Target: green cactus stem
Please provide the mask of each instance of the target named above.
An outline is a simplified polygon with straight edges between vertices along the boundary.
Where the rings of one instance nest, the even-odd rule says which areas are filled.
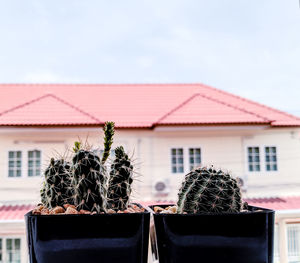
[[[113,143],[114,129],[115,122],[106,122],[103,129],[104,131],[104,150],[103,155],[101,161],[102,165],[104,164],[109,156],[112,143]]]
[[[98,213],[106,210],[104,187],[103,188],[102,182],[104,182],[106,176],[105,167],[101,164],[100,159],[97,154],[92,151],[85,150],[80,148],[80,144],[76,142],[74,148],[75,154],[72,160],[72,176],[73,174],[72,183],[72,187],[74,190],[74,202],[78,210],[82,209],[91,211],[91,212],[95,211]]]
[[[115,211],[120,210],[124,210],[128,208],[129,201],[130,195],[132,191],[131,185],[133,181],[133,166],[128,156],[125,152],[123,147],[122,146],[115,148],[115,159],[111,166],[110,177],[108,182],[107,199],[108,204],[108,208],[115,210]]]
[[[46,169],[44,173],[44,179],[43,186],[40,193],[41,195],[41,201],[46,207],[50,209],[68,203],[72,203],[72,194],[70,182],[71,181],[70,174],[70,164],[63,159],[56,160],[53,158],[51,158],[49,166]]]
[[[241,212],[243,205],[241,196],[241,192],[236,180],[227,173],[225,173],[221,170],[216,170],[212,167],[208,168],[202,167],[194,170],[185,176],[185,178],[179,191],[177,204],[178,208],[178,213],[208,213]]]

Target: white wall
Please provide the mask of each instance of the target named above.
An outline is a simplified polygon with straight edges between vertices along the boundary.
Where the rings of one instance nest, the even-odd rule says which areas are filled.
[[[221,168],[227,170],[235,177],[241,177],[246,183],[248,190],[244,197],[258,197],[299,194],[300,186],[300,146],[299,129],[277,128],[278,129],[245,128],[228,129],[202,128],[186,129],[188,130],[172,128],[160,129],[152,134],[152,138],[155,152],[151,177],[152,181],[156,178],[162,177],[170,180],[172,192],[169,199],[176,200],[176,194],[179,187],[184,176],[188,171],[186,170],[184,174],[171,174],[171,164],[170,149],[173,147],[182,147],[186,150],[190,147],[200,147],[202,156],[202,164],[207,165],[213,164],[216,168]],[[260,160],[261,158],[261,171],[257,173],[248,171],[247,146],[257,146],[261,147]],[[274,172],[266,171],[264,163],[265,156],[264,151],[264,146],[276,146],[277,150],[278,166],[278,171]]]
[[[176,200],[176,193],[185,174],[171,174],[171,163],[170,148],[175,147],[200,147],[202,152],[202,164],[207,165],[213,164],[217,168],[221,167],[229,171],[235,176],[247,178],[249,189],[248,196],[264,193],[272,194],[271,187],[275,189],[273,194],[278,194],[276,187],[287,185],[287,190],[291,191],[291,186],[300,186],[300,147],[299,130],[290,128],[264,129],[258,127],[200,128],[162,128],[152,130],[116,130],[114,146],[123,145],[133,156],[136,167],[136,181],[134,187],[133,197],[137,200],[146,200],[161,199]],[[8,178],[8,150],[19,150],[41,149],[44,168],[52,156],[63,154],[71,155],[71,150],[74,141],[80,137],[84,142],[87,137],[90,144],[96,147],[102,147],[103,143],[102,129],[17,129],[0,129],[0,201],[29,202],[38,202],[41,178],[31,178],[26,175],[26,166],[24,166],[24,175],[20,178]],[[247,172],[246,146],[277,146],[278,156],[278,172],[262,172],[258,174]],[[154,197],[152,188],[157,179],[165,179],[169,180],[171,192],[167,197]],[[261,158],[265,158],[262,153]]]

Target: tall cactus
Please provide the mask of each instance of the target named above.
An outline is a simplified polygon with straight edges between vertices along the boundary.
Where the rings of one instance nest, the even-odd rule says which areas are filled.
[[[130,160],[128,156],[125,152],[123,147],[122,146],[115,148],[115,159],[111,166],[110,179],[109,177],[107,194],[108,208],[112,209],[116,211],[119,210],[123,210],[127,209],[129,202],[129,198],[132,190],[131,185],[133,181],[133,167]]]
[[[70,182],[71,181],[70,174],[70,164],[63,159],[56,160],[53,158],[51,158],[49,166],[46,169],[44,173],[44,179],[43,186],[41,192],[41,201],[46,207],[50,209],[68,203],[72,203],[72,192]]]
[[[92,151],[82,149],[80,143],[75,142],[75,146],[73,149],[75,153],[73,158],[72,173],[73,176],[72,181],[72,186],[74,190],[75,194],[74,198],[74,202],[78,210],[82,209],[92,211],[100,212],[105,211],[105,196],[103,187],[103,183],[105,180],[106,174],[105,167],[101,164],[100,159],[97,154]]]
[[[227,173],[225,173],[221,170],[216,170],[212,167],[210,168],[202,167],[194,170],[185,176],[185,178],[179,191],[177,204],[178,208],[178,213],[200,213],[207,212],[212,213],[235,212],[241,211],[243,205],[241,196],[241,192],[236,180]]]
[[[106,122],[103,129],[104,131],[104,150],[102,158],[101,163],[104,164],[109,156],[112,143],[113,143],[114,129],[114,122]]]

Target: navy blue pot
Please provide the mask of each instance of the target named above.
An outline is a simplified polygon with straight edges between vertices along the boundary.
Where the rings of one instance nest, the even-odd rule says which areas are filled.
[[[30,263],[51,263],[86,262],[91,263],[95,262],[108,263],[118,263],[122,262],[139,263],[146,263],[148,254],[149,224],[150,216],[149,212],[142,213],[114,214],[82,215],[33,215],[30,211],[25,216]]]
[[[157,243],[158,254],[160,263],[189,263],[193,262],[206,263],[273,263],[273,250],[274,220],[275,212],[267,209],[249,206],[250,212],[245,213],[207,214],[158,214],[154,213],[154,227],[151,227],[150,233],[152,246]],[[157,206],[164,207],[169,205],[159,205]],[[149,208],[153,209],[154,205]]]

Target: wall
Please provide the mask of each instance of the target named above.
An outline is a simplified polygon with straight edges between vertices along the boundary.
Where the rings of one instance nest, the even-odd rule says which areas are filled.
[[[170,152],[172,147],[200,147],[202,152],[202,164],[207,165],[214,164],[215,168],[221,167],[226,169],[236,176],[242,177],[247,181],[248,189],[247,196],[266,193],[270,195],[279,193],[277,188],[286,185],[287,191],[300,184],[300,161],[300,150],[299,129],[265,129],[261,127],[225,127],[221,128],[207,127],[182,128],[163,127],[152,130],[116,130],[114,146],[123,144],[133,158],[136,168],[135,173],[136,179],[133,196],[137,200],[146,200],[161,199],[176,200],[176,193],[185,174],[171,174],[171,157]],[[103,147],[102,129],[16,129],[0,129],[0,201],[20,203],[29,202],[38,202],[41,178],[32,178],[25,176],[18,178],[8,178],[8,150],[17,150],[42,149],[43,168],[47,166],[50,157],[61,155],[71,156],[73,142],[79,137],[84,143],[87,137],[91,145]],[[265,145],[276,146],[278,150],[278,172],[267,173],[263,172],[256,174],[247,171],[247,161],[246,146]],[[166,179],[169,183],[171,192],[169,196],[154,196],[153,186],[157,180]]]

